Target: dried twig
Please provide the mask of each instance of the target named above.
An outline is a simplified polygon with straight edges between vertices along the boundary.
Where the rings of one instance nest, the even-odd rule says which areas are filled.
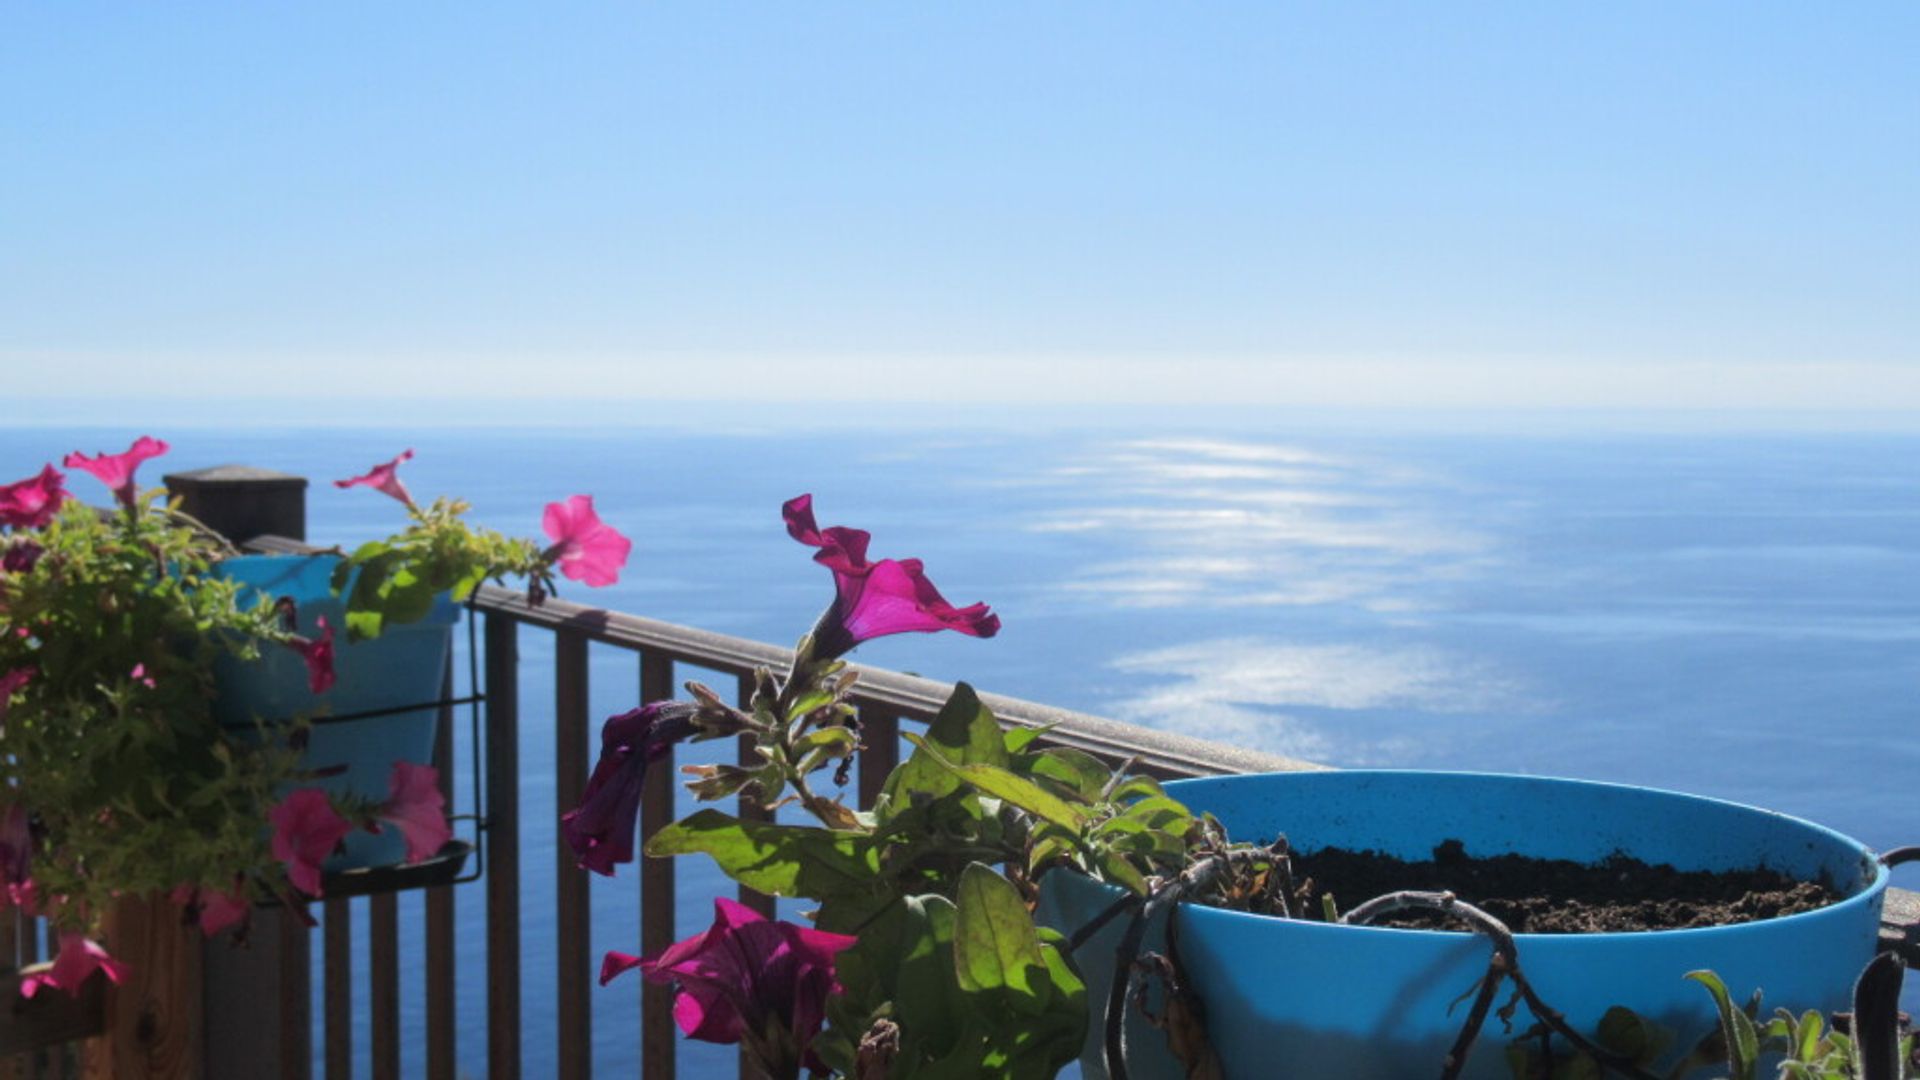
[[[1563,1015],[1540,999],[1521,969],[1516,942],[1510,930],[1499,919],[1447,892],[1400,891],[1373,899],[1350,910],[1341,922],[1364,925],[1394,911],[1417,909],[1435,911],[1458,920],[1492,941],[1494,950],[1473,1007],[1443,1066],[1442,1080],[1457,1078],[1482,1024],[1501,978],[1511,979],[1532,1014],[1543,1024],[1568,1041],[1577,1051],[1587,1054],[1602,1066],[1634,1080],[1662,1080],[1641,1068],[1637,1062],[1595,1044],[1566,1023]]]

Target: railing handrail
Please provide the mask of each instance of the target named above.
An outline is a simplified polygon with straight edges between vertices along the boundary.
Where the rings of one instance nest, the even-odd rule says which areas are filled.
[[[792,662],[792,651],[775,645],[549,597],[535,607],[524,592],[484,585],[473,598],[476,608],[549,630],[568,630],[594,641],[630,650],[670,656],[675,661],[743,676],[764,665],[782,674]],[[1242,772],[1315,770],[1324,766],[1276,754],[1235,747],[998,694],[980,693],[980,698],[1002,722],[1023,727],[1050,727],[1047,741],[1111,759],[1135,758],[1139,769],[1161,776],[1209,775]],[[955,684],[858,664],[857,697],[910,720],[931,721],[950,694]],[[269,535],[255,540],[251,546],[274,552],[312,553],[313,546]]]
[[[1162,775],[1204,775],[1243,772],[1312,770],[1323,766],[1271,753],[1234,747],[997,694],[979,693],[979,698],[1004,723],[1024,727],[1049,727],[1047,741],[1106,757],[1135,758],[1140,769]],[[590,640],[632,650],[664,654],[679,662],[739,675],[765,666],[783,674],[793,661],[792,649],[625,613],[594,608],[550,598],[534,607],[524,593],[487,585],[479,590],[474,601],[479,610],[502,614],[532,626],[577,632]],[[954,684],[855,663],[859,675],[856,696],[907,719],[931,721],[951,694]]]

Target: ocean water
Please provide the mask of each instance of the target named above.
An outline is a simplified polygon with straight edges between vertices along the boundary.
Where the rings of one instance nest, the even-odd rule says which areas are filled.
[[[1639,783],[1747,802],[1814,819],[1882,848],[1920,841],[1920,808],[1906,786],[1920,771],[1920,436],[1901,434],[1474,434],[1169,422],[1128,428],[971,426],[848,433],[787,430],[159,431],[175,448],[143,475],[237,461],[311,476],[310,540],[347,545],[399,525],[399,508],[377,494],[327,485],[411,446],[419,452],[404,474],[415,495],[460,494],[485,523],[535,536],[544,502],[591,492],[603,517],[635,540],[633,559],[617,587],[564,590],[567,598],[758,639],[791,642],[829,600],[830,579],[781,528],[780,502],[811,491],[822,523],[868,528],[876,556],[917,557],[952,602],[989,601],[1005,622],[995,640],[919,634],[870,642],[855,659],[1120,719],[1342,765],[1484,769]],[[553,819],[550,644],[522,634],[527,1048],[536,1063],[552,1044],[552,846],[537,822]],[[68,450],[121,449],[136,432],[48,428],[0,430],[0,480],[23,476]],[[483,926],[478,895],[460,899],[463,1069],[484,1072]],[[614,1075],[630,1073],[637,1051],[637,975],[595,992],[597,1063]],[[631,872],[595,885],[594,950],[637,951],[637,885]],[[592,705],[603,716],[632,705],[637,677],[629,655],[594,651]],[[707,925],[715,875],[683,860],[681,935]],[[689,1044],[685,1075],[731,1075],[727,1054]],[[404,974],[408,1029],[424,1023],[411,964]],[[417,900],[403,902],[403,935],[416,938]],[[84,474],[69,483],[89,498],[100,494]]]

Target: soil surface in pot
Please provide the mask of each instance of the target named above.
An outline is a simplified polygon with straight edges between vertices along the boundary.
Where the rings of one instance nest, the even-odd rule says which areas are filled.
[[[1681,871],[1667,864],[1654,865],[1617,853],[1596,865],[1510,854],[1472,857],[1458,839],[1438,844],[1431,860],[1411,862],[1376,852],[1331,848],[1293,857],[1293,874],[1307,912],[1319,913],[1324,893],[1331,892],[1343,912],[1371,898],[1399,890],[1447,890],[1500,919],[1515,933],[1586,933],[1676,929],[1740,923],[1821,908],[1843,897],[1826,883],[1799,881],[1765,868],[1725,872]],[[1417,911],[1391,914],[1374,925],[1410,928],[1460,928],[1435,913]]]

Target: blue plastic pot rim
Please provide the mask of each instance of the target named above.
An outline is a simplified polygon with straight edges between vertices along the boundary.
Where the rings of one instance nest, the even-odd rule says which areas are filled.
[[[1870,879],[1851,895],[1830,905],[1789,915],[1714,926],[1642,931],[1613,931],[1578,934],[1513,934],[1517,944],[1549,938],[1561,943],[1590,942],[1595,948],[1635,940],[1683,941],[1688,936],[1719,934],[1757,924],[1778,925],[1813,919],[1879,903],[1890,877],[1889,870],[1868,847],[1855,839],[1823,825],[1791,815],[1728,800],[1639,785],[1561,777],[1477,771],[1398,769],[1308,770],[1297,773],[1245,774],[1292,778],[1329,777],[1416,776],[1536,782],[1632,792],[1689,800],[1778,819],[1823,835],[1853,851],[1873,869]],[[1480,936],[1468,931],[1395,928],[1295,919],[1296,932],[1431,936],[1442,935],[1465,939]],[[1233,920],[1270,920],[1278,917],[1181,901],[1182,917]],[[1180,788],[1197,783],[1230,780],[1232,776],[1186,778],[1165,783],[1167,795],[1181,801]],[[1121,888],[1088,878],[1091,883],[1119,892]]]
[[[266,595],[311,590],[310,603],[344,604],[351,592],[359,570],[354,572],[339,595],[332,594],[330,580],[334,569],[345,557],[333,550],[310,553],[246,553],[221,560],[215,566],[215,574],[241,583]],[[430,628],[452,625],[458,621],[461,608],[443,593],[435,598],[432,608],[420,619],[387,627],[385,633],[403,632],[411,628]]]

